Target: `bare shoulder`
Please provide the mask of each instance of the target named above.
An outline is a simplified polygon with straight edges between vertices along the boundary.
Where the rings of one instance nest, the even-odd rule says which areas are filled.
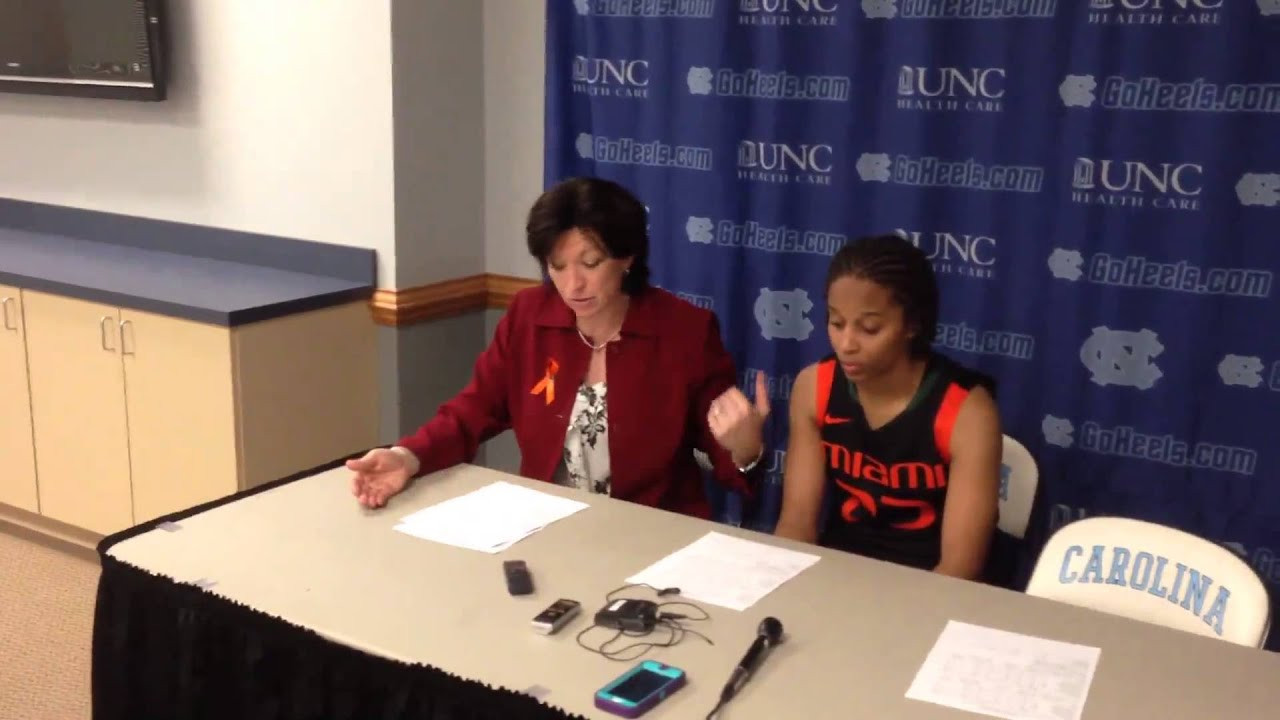
[[[806,417],[812,419],[816,418],[816,391],[818,363],[812,363],[804,368],[797,374],[792,386],[790,402],[792,419],[799,417]]]
[[[956,433],[960,434],[967,442],[979,441],[985,438],[999,437],[1002,432],[998,408],[993,396],[985,387],[977,386],[970,390],[960,407],[956,421]]]

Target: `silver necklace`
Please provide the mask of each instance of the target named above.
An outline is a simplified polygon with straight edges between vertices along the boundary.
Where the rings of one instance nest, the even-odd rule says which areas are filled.
[[[580,339],[594,352],[598,352],[606,347],[606,345],[619,337],[619,332],[617,332],[610,338],[598,345],[592,344],[585,336],[580,329],[577,329]]]

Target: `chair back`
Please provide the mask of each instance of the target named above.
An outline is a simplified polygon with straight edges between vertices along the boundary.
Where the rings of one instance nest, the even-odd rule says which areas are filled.
[[[1008,435],[1004,435],[999,492],[999,512],[998,529],[1020,540],[1025,536],[1031,514],[1039,479],[1036,462],[1026,447]]]
[[[1090,517],[1064,525],[1049,538],[1037,561],[1026,590],[1028,594],[1253,647],[1263,647],[1270,627],[1270,605],[1265,585],[1251,567],[1225,547],[1186,532],[1150,522],[1118,517]]]

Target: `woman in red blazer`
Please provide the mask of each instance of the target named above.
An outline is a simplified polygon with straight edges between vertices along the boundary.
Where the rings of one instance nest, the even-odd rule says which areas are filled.
[[[576,178],[549,189],[533,205],[527,223],[528,247],[551,282],[518,293],[497,327],[491,343],[477,359],[470,383],[419,429],[390,448],[378,448],[351,462],[353,493],[364,506],[381,507],[412,478],[472,460],[481,443],[512,428],[522,453],[521,475],[700,517],[709,516],[709,506],[693,451],[699,448],[711,458],[716,480],[725,488],[751,493],[763,453],[762,426],[769,409],[763,376],[758,376],[754,404],[737,389],[735,364],[721,342],[716,316],[649,284],[646,208],[619,184],[600,179]]]

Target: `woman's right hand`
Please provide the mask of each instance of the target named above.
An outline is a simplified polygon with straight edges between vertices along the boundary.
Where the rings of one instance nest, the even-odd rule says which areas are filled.
[[[410,453],[384,448],[374,448],[359,459],[351,459],[346,462],[346,467],[355,473],[352,479],[352,491],[361,505],[371,508],[378,508],[383,506],[389,498],[402,491],[416,470],[416,464]]]

